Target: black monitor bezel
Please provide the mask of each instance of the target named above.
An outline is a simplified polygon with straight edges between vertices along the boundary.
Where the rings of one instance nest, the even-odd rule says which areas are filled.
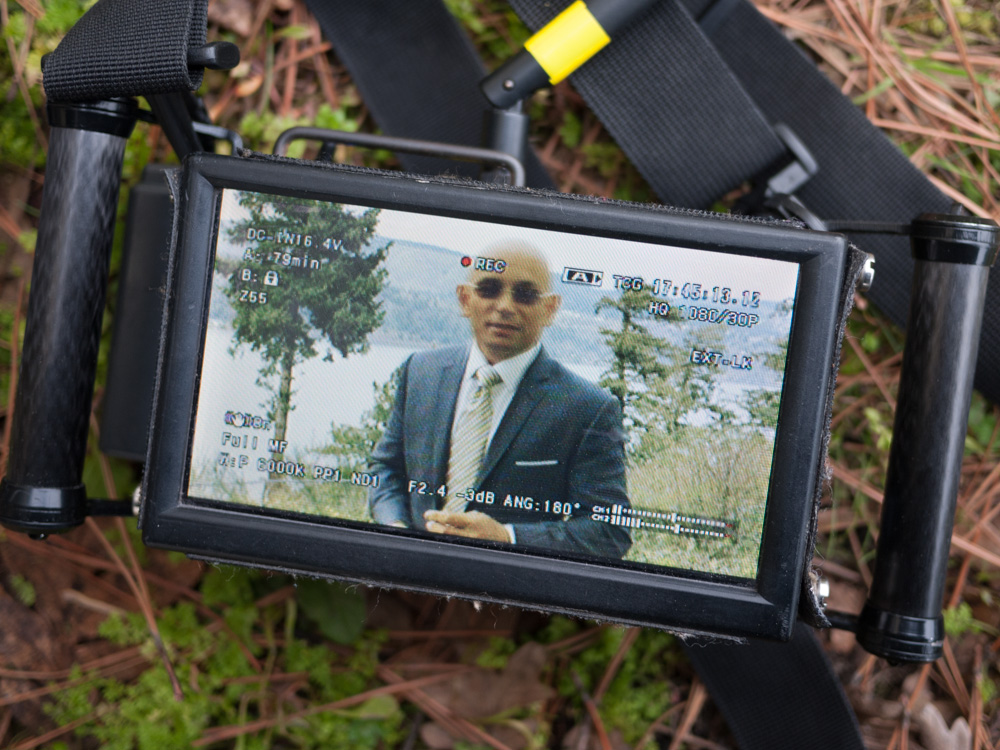
[[[184,160],[176,234],[169,265],[164,327],[140,521],[146,544],[180,550],[193,556],[385,586],[450,595],[648,626],[742,637],[789,638],[795,616],[810,521],[820,475],[828,394],[834,372],[840,302],[848,250],[845,238],[780,224],[631,204],[598,202],[573,196],[406,175],[284,161],[196,154]],[[206,318],[208,312],[221,191],[226,188],[374,206],[771,258],[799,263],[800,271],[757,577],[748,581],[686,574],[669,569],[639,570],[598,561],[544,556],[519,549],[463,545],[376,526],[336,525],[325,519],[259,512],[185,497]]]

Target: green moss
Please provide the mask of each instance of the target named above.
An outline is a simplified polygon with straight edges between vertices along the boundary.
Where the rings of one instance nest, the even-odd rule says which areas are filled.
[[[98,634],[103,638],[119,646],[131,646],[141,644],[149,638],[149,631],[147,623],[140,613],[129,613],[127,614],[112,614],[98,627]]]
[[[517,647],[516,643],[510,638],[505,638],[495,637],[490,639],[488,647],[479,654],[476,659],[476,664],[481,667],[488,669],[503,669],[506,665],[511,655],[516,651]]]
[[[34,586],[27,579],[20,575],[15,574],[10,576],[8,583],[15,598],[26,607],[33,607],[36,600],[36,592]]]

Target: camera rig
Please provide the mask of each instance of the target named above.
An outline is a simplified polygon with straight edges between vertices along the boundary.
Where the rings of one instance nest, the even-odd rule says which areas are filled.
[[[955,213],[921,215],[908,224],[817,220],[795,196],[796,189],[817,169],[790,130],[784,132],[790,158],[751,194],[757,208],[796,218],[818,230],[909,234],[915,263],[908,332],[873,585],[861,617],[833,615],[832,623],[856,630],[864,647],[893,660],[931,660],[940,653],[943,634],[941,604],[966,422],[989,266],[995,261],[1000,233],[995,223]],[[0,488],[0,522],[11,530],[42,536],[75,527],[89,514],[131,513],[131,504],[88,499],[80,483],[112,231],[124,145],[139,112],[134,102],[111,93],[88,103],[52,102],[48,112],[53,131],[15,412],[8,471]],[[150,96],[153,112],[181,156],[198,151],[219,132],[194,123],[190,99],[170,93]],[[549,67],[574,67],[560,58],[552,62],[547,37],[540,37],[539,57],[520,57],[485,82],[486,96],[508,97],[538,84],[538,65],[552,77]],[[493,157],[515,173],[524,149],[524,115],[504,97],[490,115],[492,145],[507,156]],[[234,65],[232,50],[225,46],[192,45],[186,59],[191,68]],[[583,16],[593,54],[601,37]],[[638,4],[624,16],[604,18],[609,27],[644,9]],[[603,5],[592,4],[591,18],[601,21]],[[333,142],[337,135],[312,134]]]

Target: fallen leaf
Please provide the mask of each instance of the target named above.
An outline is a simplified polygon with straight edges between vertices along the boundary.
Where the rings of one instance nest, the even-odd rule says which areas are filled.
[[[550,698],[554,693],[553,689],[539,681],[539,677],[548,655],[543,645],[530,643],[523,646],[511,656],[505,669],[500,673],[485,669],[477,669],[459,674],[450,682],[427,686],[425,692],[446,706],[457,716],[468,719],[482,719],[496,715],[513,708],[522,707]]]
[[[216,0],[208,6],[208,20],[230,30],[243,37],[248,37],[252,29],[254,7],[251,0]]]
[[[539,723],[536,719],[516,720],[511,719],[494,724],[488,724],[482,728],[503,746],[512,750],[522,750],[531,746],[532,740],[539,728]],[[453,737],[443,726],[435,722],[424,723],[420,730],[421,739],[432,750],[452,750],[461,739]],[[628,750],[627,745],[620,748],[615,746],[614,750]]]
[[[410,630],[414,628],[414,609],[393,592],[375,588],[369,588],[366,593],[367,607],[367,625],[371,629]]]
[[[532,746],[532,739],[537,733],[540,724],[536,719],[530,718],[525,720],[510,719],[492,726],[485,727],[489,734],[503,745],[514,750],[520,750]]]
[[[562,746],[563,750],[603,750],[602,741],[588,719],[583,723],[575,726],[564,736]],[[625,741],[621,732],[616,729],[607,731],[612,750],[630,750],[629,746]]]
[[[399,712],[399,703],[392,695],[381,695],[373,697],[356,707],[338,710],[337,714],[354,718],[370,720],[376,719],[385,720],[390,718]]]
[[[29,671],[45,671],[62,668],[67,661],[64,646],[56,636],[51,625],[45,617],[16,601],[0,587],[0,665],[6,668]],[[27,726],[48,726],[49,722],[38,701],[27,701],[13,704],[9,709],[16,720]],[[31,691],[41,685],[41,681],[0,678],[0,697],[12,699],[19,694]]]
[[[259,89],[263,82],[263,75],[257,74],[248,77],[240,82],[236,87],[236,95],[239,97],[245,97],[251,95]]]
[[[420,729],[420,736],[423,742],[432,750],[451,750],[455,745],[457,741],[451,734],[440,725],[435,722],[427,722],[422,725]]]
[[[360,637],[364,627],[367,608],[364,596],[355,588],[349,588],[341,584],[311,579],[300,579],[296,586],[296,598],[304,614],[318,626],[323,635],[337,643],[347,645],[353,643]]]
[[[9,668],[24,670],[50,670],[63,668],[68,665],[69,652],[65,643],[61,642],[48,618],[16,601],[0,587],[0,640],[0,664]]]
[[[927,750],[972,750],[972,735],[970,727],[964,717],[957,718],[949,728],[939,709],[932,703],[928,703],[916,718],[916,722],[921,731],[921,738]]]

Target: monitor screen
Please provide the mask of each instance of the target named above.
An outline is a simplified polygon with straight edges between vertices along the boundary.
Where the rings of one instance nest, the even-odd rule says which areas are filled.
[[[773,259],[422,213],[283,196],[223,188],[187,480],[187,502],[225,503],[266,514],[296,514],[325,522],[461,543],[476,539],[529,553],[738,579],[757,578],[790,333],[795,315],[800,264]]]

